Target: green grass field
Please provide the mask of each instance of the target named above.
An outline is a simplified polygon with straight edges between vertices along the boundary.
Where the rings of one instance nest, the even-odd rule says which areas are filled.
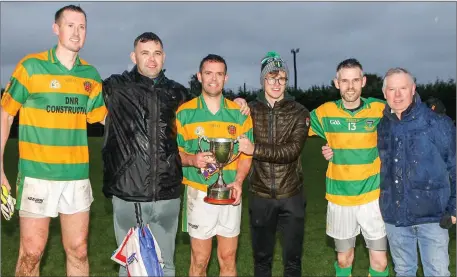
[[[325,235],[326,202],[324,198],[325,190],[325,172],[327,163],[320,153],[320,148],[324,141],[317,138],[312,138],[307,141],[302,157],[305,174],[305,184],[308,202],[306,212],[303,264],[303,276],[334,276],[333,264],[335,257],[332,240]],[[91,209],[91,219],[89,239],[90,276],[117,276],[118,266],[109,258],[116,247],[113,228],[111,200],[105,198],[101,191],[102,183],[101,138],[90,138],[90,147],[91,179],[95,200]],[[65,256],[61,241],[59,219],[52,219],[50,229],[50,235],[46,251],[41,264],[41,272],[43,276],[65,276]],[[2,219],[1,248],[2,252],[1,261],[1,276],[13,276],[18,253],[19,239],[18,218],[16,214],[11,221],[7,222]],[[248,220],[247,200],[245,200],[243,210],[241,232],[239,243],[237,264],[239,276],[253,276],[253,263]],[[178,230],[176,245],[176,276],[187,276],[190,260],[190,248],[188,235]],[[8,179],[12,184],[16,180],[18,155],[17,148],[17,140],[12,139],[8,142],[5,154],[5,169]],[[358,236],[353,271],[353,276],[367,276],[369,263],[367,250],[364,246],[363,238]],[[456,259],[455,226],[450,230],[450,267],[451,275],[455,277]],[[278,240],[275,252],[273,270],[273,276],[282,276],[282,269],[281,248]],[[216,254],[214,250],[208,270],[208,276],[217,276],[219,272]],[[392,264],[389,257],[390,272],[393,277]],[[420,268],[419,276],[423,276]]]

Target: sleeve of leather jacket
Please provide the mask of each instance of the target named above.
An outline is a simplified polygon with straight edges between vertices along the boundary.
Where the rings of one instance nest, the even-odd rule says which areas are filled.
[[[179,91],[181,95],[181,102],[178,104],[180,105],[194,98],[191,94],[188,89],[183,86],[179,88]]]
[[[450,179],[451,193],[447,206],[446,211],[450,213],[452,216],[456,216],[456,128],[451,119],[444,115],[441,119],[441,124],[438,125],[440,129],[436,133],[440,142],[438,148],[440,149],[441,155],[446,163],[448,171],[450,175]]]
[[[105,104],[108,108],[109,104],[109,99],[112,93],[112,87],[113,77],[106,78],[108,79],[103,80],[102,87],[102,92],[105,103]]]
[[[309,129],[310,115],[307,109],[303,108],[299,113],[295,122],[292,133],[286,143],[282,144],[256,143],[254,148],[253,159],[255,159],[263,162],[278,163],[290,163],[298,159],[301,153],[308,134]]]

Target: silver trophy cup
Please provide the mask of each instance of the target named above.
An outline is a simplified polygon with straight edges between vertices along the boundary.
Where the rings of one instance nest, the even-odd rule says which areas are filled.
[[[208,151],[212,153],[214,158],[216,162],[216,166],[218,170],[218,177],[217,181],[209,186],[207,192],[207,196],[204,200],[208,203],[217,204],[232,204],[234,199],[231,198],[231,191],[223,179],[223,167],[229,164],[235,160],[239,156],[240,152],[234,156],[233,153],[234,148],[234,144],[238,142],[236,139],[224,138],[212,138],[210,139],[204,136],[201,136],[198,141],[198,145],[201,152],[203,150],[201,146],[201,141],[204,140],[209,143],[209,149]]]

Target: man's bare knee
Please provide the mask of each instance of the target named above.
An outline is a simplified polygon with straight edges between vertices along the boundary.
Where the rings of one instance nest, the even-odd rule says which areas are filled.
[[[354,256],[354,248],[351,248],[351,249],[345,252],[338,252],[337,259],[338,257],[338,264],[340,268],[345,268],[350,266],[353,264]]]
[[[191,272],[199,276],[205,276],[210,257],[202,253],[191,251]]]
[[[194,259],[191,263],[191,273],[197,276],[206,276],[207,267],[209,262],[202,259]]]
[[[370,264],[371,268],[377,271],[381,272],[385,270],[387,266],[387,256],[386,251],[376,251],[370,250]]]
[[[87,242],[88,232],[89,216],[89,212],[82,212],[74,214],[60,214],[60,218],[62,231],[62,242],[67,256],[67,260],[71,263],[85,263],[87,260]]]
[[[191,262],[189,270],[189,276],[206,276],[207,265],[208,265],[211,254],[212,247],[212,239],[199,239],[191,237]]]
[[[237,276],[236,261],[236,257],[238,237],[230,238],[225,237],[221,236],[218,236],[218,247],[217,252],[220,268],[220,276]]]
[[[26,218],[20,217],[20,243],[18,260],[16,266],[16,276],[33,276],[39,274],[39,270],[40,262],[44,252],[48,236],[48,230],[49,218]]]
[[[16,276],[31,276],[34,272],[38,272],[38,268],[44,251],[44,248],[33,248],[29,246],[27,247],[21,247],[20,251],[19,252],[19,256],[16,271]]]
[[[224,271],[228,270],[230,271],[236,268],[236,250],[232,250],[226,251],[228,250],[221,250],[223,251],[218,251],[218,256],[220,263],[221,270],[225,270]]]
[[[81,241],[75,242],[65,246],[65,250],[67,257],[70,257],[80,262],[85,262],[87,259],[87,242],[88,241],[85,240]]]

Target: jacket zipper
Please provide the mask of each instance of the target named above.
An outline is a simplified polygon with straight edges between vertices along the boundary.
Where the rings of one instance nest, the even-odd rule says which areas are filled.
[[[268,139],[270,144],[273,144],[273,117],[273,109],[274,108],[270,107],[269,114],[269,137]],[[276,188],[275,184],[274,167],[272,163],[270,163],[270,173],[272,182],[271,187],[271,194],[272,198],[276,198]]]
[[[397,167],[401,168],[401,174],[402,172],[401,178],[397,178],[399,183],[399,187],[401,187],[402,193],[398,195],[400,196],[398,200],[401,207],[398,208],[398,212],[401,214],[400,223],[401,225],[405,224],[407,220],[402,220],[407,218],[407,197],[405,191],[405,186],[406,182],[405,181],[404,174],[407,172],[402,170],[407,168],[406,167],[406,162],[405,164],[406,158],[406,151],[404,143],[403,134],[397,130],[394,133],[395,134],[397,134],[397,139],[398,137],[397,145],[396,145],[399,152],[401,156],[399,157],[401,160],[401,167],[400,166],[398,162],[395,169],[395,170],[400,169]],[[396,127],[398,130],[398,128],[402,129],[406,126],[401,126],[403,125],[401,121],[400,121],[398,125]],[[401,134],[401,136],[399,135],[398,134]],[[400,144],[401,141],[401,146]]]
[[[157,198],[156,193],[156,187],[153,173],[155,173],[157,169],[156,167],[157,163],[153,159],[155,158],[153,157],[154,151],[154,146],[156,146],[156,144],[157,138],[155,141],[154,137],[156,137],[157,132],[156,127],[157,129],[157,124],[150,124],[150,145],[151,169],[149,173],[150,175],[150,184],[152,187],[152,201],[156,201]],[[159,101],[156,98],[156,101],[153,101],[154,94],[154,85],[152,85],[149,100],[150,115],[150,122],[155,122],[155,118],[154,117],[159,113],[158,108],[157,106]],[[155,109],[151,109],[154,104],[156,105]],[[155,135],[154,133],[155,130]]]

